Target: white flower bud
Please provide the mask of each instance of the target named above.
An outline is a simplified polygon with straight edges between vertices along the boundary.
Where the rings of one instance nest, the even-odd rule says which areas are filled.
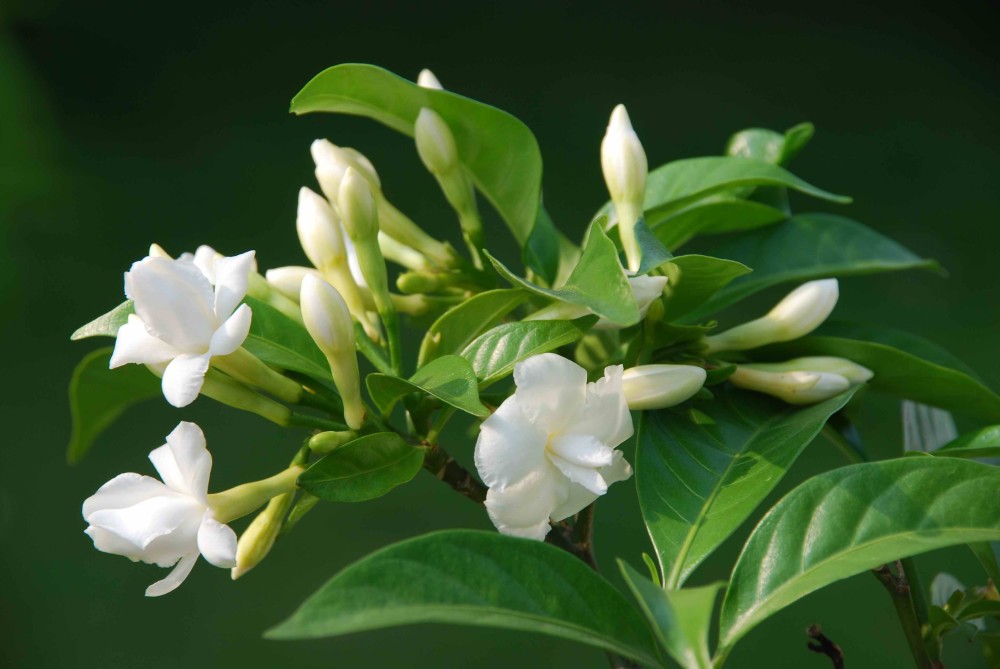
[[[431,70],[424,68],[419,74],[417,80],[418,86],[429,89],[439,90],[443,90],[443,87],[440,82]]]
[[[364,412],[360,391],[360,382],[353,326],[350,312],[339,292],[321,278],[307,274],[303,279],[300,297],[300,304],[306,329],[327,358],[335,384],[343,400],[345,419],[349,427],[356,430],[362,426]]]
[[[381,188],[379,177],[374,167],[367,157],[356,150],[348,147],[340,147],[325,139],[318,139],[311,144],[310,151],[315,164],[315,176],[325,196],[332,202],[336,202],[341,182],[348,167],[352,167],[360,172],[368,181],[373,188],[377,190]]]
[[[625,370],[623,376],[623,390],[630,410],[648,410],[665,408],[677,405],[695,395],[703,386],[707,375],[703,368],[685,365],[654,364],[638,366]]]
[[[299,266],[287,266],[267,270],[266,275],[267,282],[278,292],[292,300],[297,304],[300,298],[301,288],[302,281],[307,274],[312,274],[319,275],[316,269]]]
[[[324,271],[341,266],[346,260],[346,252],[337,214],[325,199],[306,187],[300,189],[296,224],[299,240],[305,254],[316,268]]]
[[[843,358],[828,356],[818,356],[814,357],[803,357],[779,363],[755,363],[743,366],[762,371],[775,372],[803,371],[808,372],[819,372],[836,374],[845,378],[853,385],[858,385],[868,382],[874,375],[872,371],[863,366]]]
[[[851,382],[846,378],[836,373],[802,371],[780,372],[761,371],[742,365],[728,379],[734,386],[771,395],[791,404],[799,405],[816,403],[833,397],[851,388]]]
[[[415,139],[418,152],[422,161],[429,171],[437,175],[447,174],[453,171],[459,164],[458,152],[452,132],[440,115],[428,108],[422,108],[418,116],[415,127]]]
[[[606,133],[601,145],[601,162],[605,181],[616,211],[623,248],[631,271],[637,271],[641,261],[641,251],[635,236],[634,226],[643,213],[643,204],[648,168],[645,152],[630,122],[628,114],[623,105],[618,105],[613,111]]]
[[[349,237],[356,245],[368,240],[377,245],[378,221],[375,203],[370,186],[363,176],[355,168],[350,167],[345,171],[338,194],[338,206],[343,217],[342,222]]]
[[[791,292],[765,316],[704,339],[707,353],[731,350],[746,350],[770,344],[793,340],[809,334],[826,320],[836,305],[839,295],[837,279],[826,279],[805,283]]]

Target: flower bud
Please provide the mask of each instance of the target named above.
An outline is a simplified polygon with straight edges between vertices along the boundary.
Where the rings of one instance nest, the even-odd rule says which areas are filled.
[[[705,338],[706,353],[731,350],[745,350],[796,339],[810,333],[825,321],[837,303],[839,292],[837,279],[827,279],[808,282],[793,290],[764,317],[748,322],[716,335]]]
[[[667,408],[685,401],[697,393],[703,386],[707,375],[703,368],[685,365],[653,364],[638,366],[625,370],[623,376],[623,390],[630,410],[647,410]]]
[[[623,105],[618,105],[613,111],[606,133],[601,145],[601,163],[605,181],[616,211],[622,243],[628,262],[628,268],[634,272],[639,269],[641,254],[634,232],[634,226],[643,213],[643,205],[648,168],[646,156],[640,141],[633,129],[627,111]]]
[[[352,167],[348,167],[341,182],[338,194],[338,205],[343,217],[342,222],[349,237],[356,245],[366,243],[367,239],[375,244],[378,231],[378,222],[373,195],[369,184],[359,172]]]
[[[316,268],[324,271],[341,266],[346,260],[346,252],[337,214],[325,199],[306,187],[300,188],[296,225],[300,243],[307,257]]]
[[[459,164],[458,152],[452,132],[443,119],[434,111],[428,108],[422,108],[418,116],[415,127],[415,139],[418,152],[422,161],[429,171],[437,175],[444,175],[452,172]]]
[[[310,151],[315,164],[315,176],[325,196],[332,202],[337,202],[341,182],[348,167],[352,167],[360,172],[374,189],[381,189],[381,184],[377,172],[368,158],[356,150],[348,147],[340,147],[325,139],[318,139],[311,144]]]
[[[443,87],[440,82],[430,69],[423,69],[419,74],[417,80],[418,86],[429,89],[439,90],[443,90]]]
[[[350,313],[341,295],[325,281],[313,275],[306,275],[303,280],[300,296],[300,304],[306,329],[327,358],[335,384],[343,400],[345,420],[352,429],[359,429],[363,423],[364,411],[360,393],[360,383],[353,326]]]
[[[308,446],[314,453],[321,454],[326,454],[358,438],[359,435],[353,431],[325,431],[313,435],[308,441]]]
[[[778,372],[763,371],[740,365],[728,379],[734,386],[771,395],[791,404],[799,405],[816,403],[833,397],[851,388],[851,382],[845,377],[835,373],[802,371]]]
[[[754,363],[743,366],[756,370],[772,372],[781,372],[798,371],[832,373],[844,377],[853,385],[859,385],[867,382],[874,376],[873,372],[867,368],[844,358],[825,356],[817,356],[815,357],[803,357],[779,363]]]
[[[267,270],[266,275],[267,280],[275,290],[284,295],[298,304],[300,296],[302,281],[307,274],[311,274],[318,275],[317,271],[312,268],[297,266],[287,266]]]
[[[282,527],[285,517],[294,501],[295,493],[286,493],[272,498],[264,509],[251,522],[238,540],[236,550],[236,566],[231,569],[231,579],[236,580],[258,565],[270,551]]]

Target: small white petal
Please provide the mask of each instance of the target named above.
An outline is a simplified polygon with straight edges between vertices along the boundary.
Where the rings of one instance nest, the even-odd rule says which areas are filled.
[[[575,465],[586,467],[600,467],[610,465],[613,460],[614,451],[605,444],[592,435],[562,435],[551,438],[548,446],[551,452],[562,459]]]
[[[614,461],[609,465],[600,469],[600,473],[609,486],[617,482],[625,481],[632,476],[632,469],[629,463],[625,460],[624,455],[621,451],[616,450],[614,453]]]
[[[268,270],[266,273],[266,279],[276,290],[295,302],[299,302],[302,282],[305,275],[308,274],[318,275],[316,269],[299,266],[286,266]]]
[[[128,363],[147,364],[156,364],[168,361],[180,354],[178,350],[165,342],[149,334],[144,323],[140,317],[134,314],[130,314],[127,323],[121,326],[118,331],[114,351],[111,358],[109,367],[113,369]]]
[[[618,446],[633,435],[633,425],[624,394],[622,380],[623,368],[620,364],[606,367],[604,377],[586,386],[586,401],[580,404],[572,422],[566,431],[576,434],[592,435],[610,447]]]
[[[217,521],[206,513],[198,530],[197,539],[198,550],[207,561],[217,567],[230,569],[236,566],[237,537],[234,531],[229,527]]]
[[[85,500],[82,506],[83,517],[89,521],[89,516],[98,510],[127,508],[143,501],[166,494],[170,494],[169,488],[154,478],[133,473],[122,473],[101,486],[95,494]]]
[[[250,306],[242,303],[236,310],[213,334],[209,346],[209,355],[229,355],[237,350],[247,338],[252,320],[252,312]]]
[[[140,561],[143,551],[133,544],[114,533],[99,527],[94,526],[90,526],[83,531],[92,539],[96,549],[102,552],[127,557],[133,561]]]
[[[206,245],[201,245],[196,249],[195,254],[185,253],[180,256],[180,259],[189,260],[195,264],[212,285],[215,285],[216,281],[215,262],[217,258],[222,257],[220,253],[210,246]]]
[[[569,481],[580,485],[596,495],[602,495],[606,493],[608,488],[607,483],[596,469],[591,467],[577,465],[567,461],[555,454],[549,453],[548,458],[551,463],[556,466]]]
[[[202,355],[183,355],[179,356],[169,363],[164,372],[161,385],[165,397],[171,405],[180,408],[187,406],[197,398],[204,381],[204,376],[208,369],[210,361],[210,355],[206,353]]]
[[[525,359],[515,365],[514,374],[518,403],[526,417],[537,426],[551,434],[563,431],[581,408],[586,398],[586,370],[572,361],[552,353],[545,353]]]
[[[503,402],[493,414],[482,423],[475,449],[475,464],[480,476],[488,487],[511,485],[520,481],[543,464],[546,434],[527,421],[522,413],[517,396],[512,396]]]
[[[639,276],[628,279],[629,286],[637,303],[641,318],[645,318],[650,306],[653,301],[661,296],[668,280],[667,276]]]
[[[212,467],[212,457],[206,446],[206,440],[204,434],[198,425],[190,422],[180,422],[166,438],[166,444],[152,451],[148,456],[164,483],[171,489],[204,502],[206,498],[208,485]]]
[[[135,300],[135,312],[143,321],[151,334],[180,350],[190,353],[206,351],[217,322],[214,309],[214,292],[208,280],[192,262],[148,257],[134,264],[126,276],[127,293]]]
[[[181,558],[171,572],[163,579],[152,584],[146,589],[145,594],[148,597],[153,597],[165,595],[177,588],[189,575],[198,558],[198,554],[195,553]]]
[[[549,531],[549,518],[551,513],[568,495],[567,482],[551,464],[547,463],[514,486],[489,488],[485,504],[491,520],[500,532],[510,535],[542,540]]]
[[[214,305],[216,317],[220,321],[229,317],[247,294],[249,275],[255,266],[255,251],[249,251],[233,257],[219,257],[214,260],[215,286],[215,300]]]

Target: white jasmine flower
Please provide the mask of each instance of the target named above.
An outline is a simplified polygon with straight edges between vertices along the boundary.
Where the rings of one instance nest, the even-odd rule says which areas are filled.
[[[558,521],[577,513],[607,491],[608,486],[631,476],[631,468],[616,448],[634,433],[622,386],[622,366],[607,366],[603,379],[587,384],[586,371],[574,362],[548,352],[517,363],[514,372],[516,391],[482,424],[475,451],[475,463],[480,476],[489,488],[485,505],[493,523],[502,533],[540,540],[549,532],[549,520]]]
[[[166,577],[146,588],[146,596],[158,596],[171,592],[185,580],[200,555],[213,565],[223,568],[233,568],[236,564],[237,535],[227,526],[217,521],[209,505],[207,492],[212,460],[201,429],[193,423],[182,422],[166,437],[166,444],[152,451],[149,457],[163,481],[133,473],[121,474],[104,485],[83,503],[82,514],[90,526],[85,530],[98,550],[173,569]]]
[[[198,396],[212,357],[231,354],[240,347],[248,335],[252,314],[249,306],[241,303],[247,292],[248,278],[254,264],[254,252],[250,251],[233,257],[215,256],[207,266],[213,275],[215,285],[192,259],[177,259],[149,256],[135,263],[125,275],[125,294],[134,301],[135,311],[118,331],[116,344],[110,363],[111,369],[130,363],[145,364],[163,367],[162,389],[167,402],[177,407],[187,406]]]

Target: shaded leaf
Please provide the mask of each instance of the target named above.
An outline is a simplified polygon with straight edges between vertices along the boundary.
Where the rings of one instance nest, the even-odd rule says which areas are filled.
[[[411,480],[420,470],[424,457],[424,449],[408,444],[398,434],[386,432],[363,436],[336,449],[312,465],[299,477],[298,484],[309,493],[324,500],[334,502],[359,502],[381,497],[396,487]]]
[[[448,355],[436,359],[421,368],[408,380],[377,373],[369,374],[365,380],[372,399],[384,414],[390,413],[393,407],[403,396],[415,392],[423,392],[437,398],[446,403],[470,414],[480,417],[489,416],[489,411],[479,400],[477,378],[472,366],[465,358],[455,355]]]
[[[431,325],[421,344],[418,360],[418,366],[422,366],[431,360],[442,355],[459,353],[474,339],[481,333],[494,325],[527,299],[528,293],[519,289],[498,289],[477,294],[446,312]]]
[[[661,220],[653,231],[657,238],[669,249],[675,251],[694,236],[705,235],[756,229],[785,220],[788,216],[785,211],[762,203],[726,196],[716,196],[677,212]]]
[[[701,255],[687,255],[674,258],[663,265],[662,269],[669,279],[664,291],[665,299],[664,321],[670,322],[679,318],[705,303],[716,293],[735,279],[751,272],[750,268],[738,262]]]

